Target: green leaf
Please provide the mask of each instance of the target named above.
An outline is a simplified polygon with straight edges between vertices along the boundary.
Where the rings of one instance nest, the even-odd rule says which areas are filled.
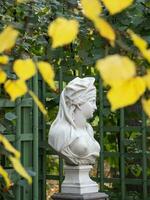
[[[10,112],[9,112],[5,114],[5,119],[10,120],[8,121],[12,121],[16,119],[17,117],[14,113]]]
[[[6,129],[6,127],[1,124],[0,125],[0,132],[3,133]]]

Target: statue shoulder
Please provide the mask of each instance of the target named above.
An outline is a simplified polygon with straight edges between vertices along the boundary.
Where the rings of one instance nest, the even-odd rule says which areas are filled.
[[[86,125],[87,131],[89,134],[90,135],[93,137],[94,133],[92,126],[88,123]]]
[[[69,146],[76,137],[77,136],[72,133],[74,133],[71,129],[71,125],[61,122],[63,123],[53,123],[50,129],[48,138],[48,142],[52,148],[56,150],[57,152],[61,152],[62,150],[65,146]]]
[[[50,129],[50,132],[54,132],[56,135],[56,133],[58,134],[62,133],[61,134],[66,132],[70,127],[68,123],[60,122],[55,123],[57,122],[53,123]]]

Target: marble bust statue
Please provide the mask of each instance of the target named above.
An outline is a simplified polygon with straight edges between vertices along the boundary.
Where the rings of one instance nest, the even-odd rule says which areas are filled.
[[[50,128],[48,141],[51,147],[59,153],[65,160],[68,165],[90,165],[95,163],[95,159],[99,156],[100,148],[99,144],[94,138],[93,130],[91,125],[86,121],[93,117],[93,113],[96,109],[96,89],[94,85],[95,79],[91,77],[81,78],[77,77],[70,82],[68,84],[64,89],[61,94],[58,114],[56,118],[52,124]]]

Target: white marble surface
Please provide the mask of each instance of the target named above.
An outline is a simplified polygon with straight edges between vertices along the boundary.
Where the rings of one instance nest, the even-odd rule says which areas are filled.
[[[56,150],[65,160],[67,164],[74,165],[89,165],[95,163],[95,159],[99,156],[100,148],[98,142],[94,139],[94,135],[92,126],[86,121],[93,117],[93,112],[97,109],[96,104],[96,89],[94,84],[95,79],[91,77],[83,78],[78,78],[78,77],[69,82],[68,84],[64,89],[61,94],[58,114],[55,120],[52,124],[50,128],[48,141],[52,148]]]
[[[67,193],[80,194],[93,193],[98,192],[98,184],[91,180],[89,176],[89,171],[91,170],[92,166],[88,165],[84,165],[80,166],[65,166],[64,171],[65,169],[65,179],[62,184],[61,188],[61,192],[63,193]]]

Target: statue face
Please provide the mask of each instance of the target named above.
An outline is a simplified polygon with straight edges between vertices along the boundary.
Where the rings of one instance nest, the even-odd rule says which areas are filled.
[[[85,118],[85,119],[89,119],[93,117],[93,114],[96,109],[97,109],[96,103],[96,99],[97,98],[93,97],[94,98],[88,101],[84,104],[83,103],[80,107],[80,109],[82,113]]]

